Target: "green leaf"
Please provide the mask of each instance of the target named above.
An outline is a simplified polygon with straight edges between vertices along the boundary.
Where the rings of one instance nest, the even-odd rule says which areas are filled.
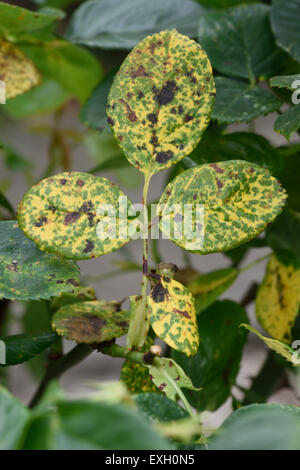
[[[297,132],[300,127],[300,109],[299,105],[295,105],[280,115],[275,121],[274,130],[284,136],[288,141],[293,132]]]
[[[135,395],[134,400],[138,407],[140,411],[144,414],[152,421],[165,422],[179,420],[188,417],[189,415],[185,409],[172,400],[168,399],[165,395],[161,394],[153,393],[142,393]]]
[[[212,119],[216,119],[221,123],[234,123],[249,122],[258,117],[267,115],[280,109],[282,103],[276,96],[257,86],[251,86],[242,82],[223,77],[216,77],[215,81],[217,90],[216,100],[212,115]]]
[[[199,31],[198,35],[199,41],[202,46],[206,51],[214,67],[220,72],[226,75],[247,78],[255,84],[255,77],[262,76],[270,76],[279,71],[282,64],[282,52],[276,46],[269,22],[269,6],[260,4],[253,5],[243,5],[221,11],[217,11],[209,12],[201,17],[199,25]]]
[[[50,450],[99,450],[103,449],[108,450],[161,450],[172,449],[173,447],[169,442],[151,427],[144,417],[137,413],[135,409],[125,407],[124,405],[92,402],[80,400],[82,401],[61,402],[56,405],[57,411],[53,412],[49,417],[50,422],[46,425],[46,429],[49,433],[47,445]],[[37,442],[31,441],[31,449],[37,448],[40,443],[40,438],[36,433]]]
[[[34,115],[53,111],[61,107],[64,103],[70,99],[70,95],[58,82],[48,79],[44,79],[41,85],[35,87],[29,91],[10,100],[5,104],[4,110],[10,117],[17,119],[22,119]]]
[[[266,232],[266,238],[268,244],[282,261],[292,262],[296,267],[300,265],[300,213],[290,209],[285,209],[282,214],[278,217],[274,223],[267,227]]]
[[[50,255],[43,252],[38,249],[35,244],[24,236],[23,232],[19,229],[16,221],[0,221],[0,298],[5,298],[17,300],[26,300],[49,299],[53,296],[59,295],[62,292],[73,290],[75,286],[79,285],[79,269],[73,261],[63,260],[54,255]]]
[[[224,403],[230,394],[231,388],[234,384],[239,370],[241,357],[247,336],[239,327],[242,322],[247,321],[247,315],[244,309],[238,304],[228,300],[216,302],[198,316],[198,326],[200,338],[199,348],[197,354],[193,358],[187,359],[182,353],[172,352],[172,356],[181,366],[197,387],[203,387],[200,393],[190,392],[186,394],[190,403],[199,411],[206,410],[214,411]]]
[[[24,429],[29,418],[29,412],[22,403],[17,400],[6,390],[2,387],[0,387],[0,414],[1,418],[0,423],[0,450],[11,450],[18,449]]]
[[[64,336],[69,340],[74,340],[78,343],[95,344],[110,340],[122,336],[127,333],[131,314],[130,311],[120,311],[120,303],[113,301],[114,302],[96,301],[90,301],[78,302],[67,305],[59,309],[52,317],[52,327],[59,335]]]
[[[40,80],[40,75],[33,62],[29,59],[17,48],[12,44],[4,39],[0,38],[0,59],[1,81],[4,81],[5,85],[5,96],[7,100],[15,97],[29,90],[39,84]],[[0,11],[1,9],[1,3],[0,5]]]
[[[188,356],[196,354],[198,348],[199,342],[194,301],[192,294],[182,285],[178,282],[165,276],[159,276],[158,281],[152,289],[149,296],[148,303],[148,316],[151,326],[158,337],[167,343],[170,347],[183,352]]]
[[[18,35],[23,32],[33,32],[47,28],[53,25],[55,21],[61,17],[61,13],[58,9],[55,13],[52,9],[51,14],[32,11],[18,6],[10,5],[6,3],[0,2],[0,30],[7,35]]]
[[[300,450],[300,417],[299,408],[295,406],[291,406],[271,404],[256,404],[244,407],[234,412],[224,423],[216,434],[208,440],[207,446],[209,450]]]
[[[13,215],[15,214],[15,210],[14,209],[8,200],[2,192],[0,190],[0,206],[9,211],[11,215]]]
[[[295,366],[300,366],[300,356],[298,352],[286,344],[282,342],[275,339],[269,338],[264,336],[251,326],[247,324],[242,324],[240,325],[253,333],[257,336],[272,350],[283,357]]]
[[[208,124],[212,106],[214,101],[215,89],[211,66],[205,53],[198,44],[173,30],[169,30],[147,37],[127,56],[115,78],[109,94],[107,107],[108,121],[121,147],[130,163],[147,175],[153,174],[169,167],[181,159],[195,148]]]
[[[276,76],[270,79],[270,86],[273,87],[286,88],[290,90],[293,90],[299,88],[298,84],[295,84],[296,81],[300,81],[300,74],[295,74],[297,75],[290,75]]]
[[[298,315],[300,304],[300,264],[297,269],[291,264],[284,264],[273,254],[268,264],[265,277],[259,289],[256,299],[256,315],[258,320],[266,332],[275,339],[290,343],[292,339],[291,331]]]
[[[185,249],[200,254],[204,254],[229,250],[252,239],[264,230],[267,224],[274,220],[281,211],[286,199],[285,192],[276,179],[271,176],[267,170],[244,161],[234,160],[225,162],[213,163],[191,168],[175,178],[166,188],[159,202],[158,212],[161,216],[160,225],[161,231],[176,244]],[[193,209],[190,223],[193,227],[193,232],[187,229],[182,230],[182,222],[175,204],[180,208],[182,215],[185,204],[190,204]],[[197,216],[196,209],[196,204],[203,205],[204,217]],[[169,231],[169,219],[171,219],[171,228]],[[194,228],[196,223],[198,230]],[[181,237],[176,235],[182,233]]]
[[[149,368],[150,376],[155,385],[171,400],[176,401],[178,394],[178,389],[184,388],[190,390],[199,391],[199,389],[193,386],[191,379],[187,376],[182,368],[173,360],[169,358],[160,358],[156,357],[152,365],[146,366]]]
[[[18,207],[18,218],[21,230],[30,238],[44,251],[60,254],[66,258],[75,259],[87,259],[100,256],[109,253],[118,249],[129,241],[127,233],[127,207],[123,216],[121,213],[119,197],[127,198],[123,192],[115,185],[107,179],[80,172],[71,173],[62,173],[43,180],[28,191],[23,198]],[[113,209],[107,216],[105,214],[109,208],[102,211],[106,204]]]
[[[226,8],[241,4],[255,3],[258,0],[195,0],[197,1],[205,6],[209,7],[218,8]]]
[[[108,128],[107,118],[106,111],[107,99],[109,91],[112,85],[116,70],[107,75],[103,81],[98,85],[89,98],[83,107],[81,111],[79,116],[81,120],[86,126],[99,131],[104,128]]]
[[[279,46],[289,53],[293,58],[300,62],[300,32],[299,28],[300,16],[300,0],[290,0],[287,2],[284,0],[273,0],[271,10],[271,20],[272,28]]]
[[[40,354],[58,340],[58,336],[54,332],[50,332],[37,335],[30,335],[22,334],[9,336],[5,337],[1,337],[0,340],[4,342],[6,347],[6,359],[5,364],[1,364],[1,366],[9,366],[19,364],[27,361]]]
[[[193,294],[195,298],[195,302],[196,310],[197,315],[208,307],[226,290],[233,284],[238,274],[238,270],[233,268],[229,268],[225,269],[221,269],[207,274],[201,275],[195,279],[187,285],[188,290]]]
[[[102,70],[99,62],[93,54],[83,48],[71,44],[66,41],[55,39],[55,40],[36,45],[34,44],[22,44],[20,47],[21,51],[32,61],[44,76],[56,80],[64,87],[66,91],[77,97],[83,102],[87,99],[91,92],[99,82],[102,77]]]
[[[100,47],[103,49],[131,49],[146,36],[165,29],[176,28],[182,33],[194,37],[196,36],[198,20],[203,10],[201,6],[190,0],[164,0],[164,2],[157,0],[148,1],[144,0],[111,0],[108,4],[106,0],[91,0],[83,3],[76,11],[72,17],[67,32],[67,37],[71,42],[84,44],[93,47]]]
[[[249,132],[236,132],[228,134],[223,134],[212,132],[207,130],[196,149],[188,156],[198,164],[209,163],[231,160],[245,160],[256,164],[269,170],[274,177],[279,177],[284,167],[284,160],[278,151],[267,139],[260,135]]]
[[[300,175],[300,167],[299,163],[300,155],[300,147],[297,143],[296,145],[292,145],[286,146],[279,148],[280,154],[284,162],[284,169],[280,176],[280,180],[283,186],[286,190],[288,194],[288,206],[295,210],[300,211],[299,185]]]

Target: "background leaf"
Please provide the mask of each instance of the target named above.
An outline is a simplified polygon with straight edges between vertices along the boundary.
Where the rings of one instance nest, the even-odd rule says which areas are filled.
[[[179,420],[185,418],[189,416],[186,410],[172,400],[168,399],[165,395],[161,394],[153,393],[139,393],[134,398],[135,402],[139,408],[139,410],[145,414],[151,421],[168,422],[168,421]]]
[[[212,107],[214,100],[215,90],[211,67],[205,53],[198,44],[170,29],[148,37],[138,44],[125,60],[115,78],[109,94],[107,108],[108,120],[113,132],[130,163],[146,174],[152,174],[167,168],[191,152],[199,141],[208,124]],[[126,98],[123,92],[126,88]]]
[[[300,0],[290,0],[287,2],[284,0],[273,0],[271,10],[271,20],[272,28],[276,37],[278,45],[288,52],[295,59],[300,63],[300,32],[299,28],[300,14]]]
[[[258,117],[267,115],[280,109],[282,103],[276,96],[257,86],[249,86],[248,84],[227,78],[223,77],[216,77],[215,81],[217,90],[216,100],[212,115],[212,119],[216,119],[221,123],[225,123],[230,124],[234,123],[249,122]]]
[[[0,450],[13,450],[19,448],[19,445],[24,428],[29,418],[29,411],[16,399],[6,390],[2,387],[0,387],[0,413],[1,417],[0,424]]]
[[[199,348],[197,354],[192,358],[186,358],[183,354],[176,352],[172,352],[172,356],[184,370],[186,374],[190,377],[195,386],[203,388],[200,392],[187,392],[186,394],[189,401],[198,411],[206,410],[213,411],[220,407],[227,399],[234,384],[238,373],[243,349],[247,336],[239,327],[242,322],[247,321],[247,315],[244,309],[238,303],[226,300],[224,301],[217,301],[197,317],[200,340]]]
[[[176,28],[180,33],[196,37],[197,26],[198,20],[203,10],[201,6],[190,0],[164,0],[164,2],[157,0],[148,1],[144,0],[112,0],[108,3],[104,0],[91,0],[83,3],[76,11],[71,19],[67,32],[67,37],[71,42],[83,44],[94,47],[100,47],[106,49],[131,49],[146,36],[165,29]]]
[[[54,332],[50,332],[37,335],[28,335],[22,334],[18,335],[14,335],[0,338],[6,345],[6,363],[0,365],[3,367],[10,366],[22,363],[27,361],[38,355],[58,340],[58,336]]]
[[[73,290],[75,285],[79,285],[79,269],[73,261],[64,260],[54,255],[49,255],[39,250],[33,242],[26,238],[21,230],[19,229],[16,221],[0,221],[0,297],[4,298],[21,300],[38,299],[49,299],[53,296],[59,295],[61,292]]]
[[[295,105],[280,115],[275,122],[274,130],[284,136],[288,140],[290,139],[291,135],[295,132],[299,130],[300,126],[300,109],[299,105]]]

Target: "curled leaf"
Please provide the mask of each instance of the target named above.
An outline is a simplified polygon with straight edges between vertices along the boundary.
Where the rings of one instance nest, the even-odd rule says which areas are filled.
[[[125,60],[115,78],[109,94],[107,107],[108,121],[121,147],[130,163],[146,174],[153,174],[171,166],[193,150],[199,141],[208,124],[215,94],[215,89],[211,65],[205,53],[198,44],[173,30],[167,30],[147,37],[137,45]]]
[[[119,205],[121,200],[127,204],[127,198],[119,188],[107,179],[80,172],[62,173],[43,180],[28,191],[18,206],[18,218],[20,226],[26,236],[33,240],[39,248],[47,252],[60,254],[66,258],[77,259],[87,259],[100,256],[116,250],[128,242],[127,227],[127,207],[123,216]]]
[[[106,303],[99,301],[88,301],[86,302],[74,303],[61,308],[52,316],[52,327],[59,335],[64,336],[69,340],[73,340],[78,343],[95,344],[110,340],[122,336],[127,333],[130,317],[130,311],[120,311],[118,302]]]
[[[177,350],[183,352],[188,356],[196,354],[199,344],[199,340],[194,301],[192,294],[180,283],[165,276],[160,276],[159,280],[150,292],[148,304],[148,317],[152,327],[158,337],[165,341],[168,345]]]

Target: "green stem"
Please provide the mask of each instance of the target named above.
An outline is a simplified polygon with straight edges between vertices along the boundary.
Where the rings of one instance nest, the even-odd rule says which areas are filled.
[[[240,274],[250,269],[259,263],[267,259],[271,256],[271,253],[268,254],[252,262],[248,265],[243,268],[239,269],[239,272]]]

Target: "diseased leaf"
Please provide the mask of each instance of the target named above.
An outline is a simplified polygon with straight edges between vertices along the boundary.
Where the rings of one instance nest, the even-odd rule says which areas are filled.
[[[299,28],[300,16],[300,0],[290,0],[287,2],[284,0],[273,0],[271,8],[271,23],[278,45],[290,54],[295,59],[300,63],[300,32]]]
[[[294,450],[300,450],[300,420],[299,407],[273,404],[254,404],[242,408],[236,411],[227,418],[216,434],[215,434],[207,441],[207,448],[210,450]]]
[[[270,79],[270,86],[273,87],[286,88],[290,90],[294,90],[299,88],[300,81],[300,75],[300,74],[296,74],[294,75],[290,75],[276,76]],[[294,83],[298,81],[299,81],[298,83]]]
[[[0,37],[0,80],[5,83],[5,95],[7,100],[27,91],[40,83],[40,75],[31,60],[25,57],[21,51],[12,44],[4,39]]]
[[[264,336],[251,326],[247,324],[241,324],[241,326],[247,329],[258,336],[269,348],[284,357],[287,361],[291,362],[295,366],[300,366],[300,356],[298,352],[286,344],[280,341],[270,338]]]
[[[98,61],[94,55],[85,49],[71,44],[66,41],[55,39],[55,40],[36,45],[27,43],[20,46],[21,50],[28,58],[32,60],[38,69],[42,72],[43,76],[54,79],[62,85],[68,92],[77,97],[83,102],[87,99],[91,92],[99,82],[102,77],[102,70]]]
[[[4,112],[15,119],[21,119],[33,115],[51,112],[59,108],[70,99],[71,95],[57,82],[49,79],[44,79],[41,85],[36,86],[27,92],[12,99],[7,102],[4,108]]]
[[[83,3],[76,11],[72,17],[67,32],[67,37],[71,42],[84,44],[91,47],[99,47],[103,49],[131,49],[146,36],[163,30],[175,27],[183,34],[195,37],[199,18],[203,10],[201,6],[190,0],[151,0],[151,3],[147,0],[110,0],[108,4],[107,0],[91,0]]]
[[[72,291],[66,293],[62,293],[59,297],[52,299],[50,306],[51,311],[55,311],[65,306],[78,302],[96,300],[95,292],[93,288],[89,286],[80,286]],[[103,301],[98,301],[101,302],[103,305]]]
[[[140,393],[135,396],[134,399],[140,411],[144,413],[151,421],[165,422],[179,420],[185,418],[189,416],[186,410],[172,400],[168,399],[164,394],[150,393]]]
[[[1,418],[0,423],[0,450],[12,450],[19,449],[20,442],[22,434],[29,419],[29,410],[19,401],[12,396],[7,390],[0,386],[0,414]]]
[[[295,105],[280,115],[278,117],[275,122],[274,128],[275,132],[277,132],[284,136],[288,140],[289,140],[293,132],[299,131],[300,125],[300,105]]]
[[[6,350],[6,357],[5,364],[1,364],[2,367],[10,366],[22,363],[27,361],[40,354],[58,340],[58,336],[52,332],[49,332],[41,334],[35,335],[22,334],[9,336],[0,338],[5,344]]]
[[[279,71],[282,64],[282,52],[276,47],[274,38],[269,23],[269,12],[270,8],[266,5],[258,4],[252,5],[243,5],[221,11],[215,11],[209,12],[201,16],[199,24],[198,37],[200,43],[207,53],[213,65],[218,71],[230,76],[234,76],[248,79],[254,82],[256,77],[261,76],[270,76]]]
[[[22,231],[20,230],[16,221],[0,221],[0,298],[6,298],[16,300],[28,300],[49,299],[54,296],[60,295],[63,292],[74,290],[74,286],[78,286],[80,276],[78,266],[72,261],[64,260],[54,255],[50,255],[40,251],[32,241],[25,237]]]
[[[173,351],[172,356],[190,378],[195,386],[203,388],[200,393],[196,392],[187,392],[187,397],[190,403],[199,411],[206,410],[213,411],[220,407],[226,400],[230,394],[231,388],[235,383],[239,368],[243,350],[247,338],[247,334],[239,328],[241,322],[247,321],[247,315],[244,309],[238,304],[231,301],[225,300],[215,302],[197,317],[200,340],[199,348],[197,354],[192,358],[187,359],[183,354]]]
[[[260,286],[256,299],[256,315],[258,320],[264,329],[271,337],[288,343],[292,340],[291,333],[292,328],[298,315],[300,304],[300,265],[297,270],[292,264],[285,265],[273,254],[267,266],[265,278]]]
[[[243,82],[238,81],[223,77],[216,77],[215,81],[217,91],[215,104],[212,115],[212,119],[216,119],[221,123],[225,123],[229,124],[234,123],[249,122],[258,117],[267,115],[280,109],[282,103],[276,96],[265,90],[257,86],[251,86]]]
[[[118,249],[129,241],[127,233],[127,208],[123,216],[119,207],[119,198],[123,197],[125,202],[126,197],[120,189],[107,179],[80,172],[62,173],[43,180],[28,191],[23,198],[18,207],[18,218],[20,227],[28,237],[32,239],[41,249],[48,252],[57,253],[67,258],[76,259],[87,259],[100,256],[109,253]]]
[[[160,276],[158,281],[152,289],[149,296],[148,305],[148,317],[151,325],[157,336],[163,340],[171,347],[184,353],[188,356],[196,354],[198,348],[199,342],[194,301],[192,294],[180,283],[165,276]]]
[[[86,301],[67,305],[59,309],[52,317],[52,327],[59,335],[64,336],[69,340],[73,340],[78,343],[95,344],[110,340],[122,336],[127,333],[130,317],[130,311],[120,311],[120,303],[113,301],[111,302],[97,301]]]
[[[173,360],[169,358],[155,358],[153,365],[146,366],[149,368],[150,376],[154,384],[170,399],[176,401],[178,394],[178,388],[183,388],[191,390],[201,390],[195,387],[194,387],[189,377],[185,373],[181,367]]]
[[[211,272],[207,274],[201,275],[187,285],[188,290],[193,294],[195,298],[195,302],[196,310],[197,315],[207,308],[209,306],[226,290],[232,285],[236,278],[238,274],[238,270],[233,268],[228,268]]]
[[[199,254],[204,254],[229,250],[252,239],[264,230],[267,224],[271,222],[281,211],[286,199],[286,193],[277,180],[271,176],[267,170],[245,161],[234,160],[225,162],[213,163],[191,168],[175,178],[166,188],[159,202],[158,212],[161,216],[160,227],[163,233],[175,243],[181,247]],[[182,230],[182,219],[177,216],[176,204],[183,213],[184,204],[190,204],[192,208],[190,224],[194,230]],[[196,205],[203,205],[204,217],[198,217],[196,210]],[[169,230],[169,217],[171,221],[171,229]],[[182,233],[182,237],[177,237],[178,233]]]
[[[215,89],[211,66],[205,53],[198,44],[173,30],[169,30],[147,37],[135,47],[125,60],[115,78],[109,94],[107,107],[108,121],[116,137],[128,160],[142,172],[146,174],[153,174],[171,166],[193,150],[199,141],[208,124],[215,94]]]
[[[161,393],[160,391],[152,381],[149,375],[149,370],[144,366],[138,363],[126,359],[122,367],[121,373],[120,380],[124,382],[128,390],[133,394],[138,393],[144,393],[148,392],[157,393]]]

